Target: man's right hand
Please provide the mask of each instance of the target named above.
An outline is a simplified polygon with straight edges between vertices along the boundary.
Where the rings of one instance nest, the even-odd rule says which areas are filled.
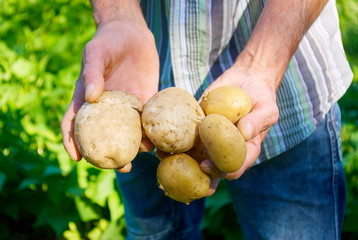
[[[115,20],[99,24],[96,34],[93,38],[86,46],[83,52],[82,66],[80,75],[77,81],[72,100],[62,120],[61,127],[64,147],[72,159],[79,161],[82,157],[78,150],[74,138],[74,117],[79,109],[85,101],[92,102],[96,101],[104,90],[122,90],[133,94],[139,98],[144,105],[157,91],[159,82],[159,60],[155,45],[154,37],[143,21],[136,21],[132,18],[124,19],[123,17],[119,20]],[[141,147],[141,151],[151,150],[152,145],[144,136]],[[119,171],[126,172],[130,171],[131,166],[130,164]]]

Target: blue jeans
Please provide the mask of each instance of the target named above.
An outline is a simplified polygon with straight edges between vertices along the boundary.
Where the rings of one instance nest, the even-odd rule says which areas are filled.
[[[326,239],[340,239],[346,199],[346,188],[341,156],[340,129],[340,113],[338,105],[335,105],[313,134],[298,145],[279,156],[250,168],[240,179],[233,181],[227,181],[228,189],[233,201],[238,219],[246,238],[251,240],[260,239]],[[204,199],[196,200],[188,206],[170,199],[157,187],[156,178],[156,169],[158,161],[152,154],[142,153],[133,161],[133,168],[131,173],[125,174],[118,173],[117,177],[125,208],[125,216],[127,227],[127,239],[165,239],[172,240],[176,239],[191,240],[200,239],[200,224],[204,211]]]

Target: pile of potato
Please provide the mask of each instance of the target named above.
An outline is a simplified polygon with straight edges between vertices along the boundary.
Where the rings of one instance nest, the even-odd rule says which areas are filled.
[[[211,180],[209,176],[201,170],[199,165],[202,160],[210,158],[217,168],[224,172],[235,172],[243,165],[246,155],[246,149],[245,140],[235,125],[240,119],[251,111],[251,101],[247,95],[242,89],[232,86],[223,86],[210,91],[199,104],[193,96],[184,90],[176,87],[164,89],[153,96],[143,108],[138,99],[132,95],[119,91],[105,91],[96,103],[85,103],[76,115],[75,124],[75,140],[83,157],[92,164],[100,168],[119,169],[134,159],[138,152],[142,137],[142,127],[148,139],[154,144],[160,161],[157,171],[157,178],[159,186],[165,194],[175,200],[189,204],[193,200],[204,197],[208,192]]]

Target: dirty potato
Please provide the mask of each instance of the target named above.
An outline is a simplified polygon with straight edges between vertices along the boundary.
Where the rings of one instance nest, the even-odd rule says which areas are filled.
[[[200,138],[206,150],[209,157],[218,169],[222,171],[227,173],[234,172],[240,169],[244,162],[246,157],[246,152],[247,152],[245,140],[240,132],[232,122],[225,117],[221,115],[217,114],[210,114],[206,116],[199,126],[199,132]]]
[[[192,201],[206,196],[208,192],[210,185],[210,177],[200,169],[199,163],[185,153],[181,153],[177,154],[170,155],[160,161],[157,171],[157,179],[160,187],[164,192],[168,196],[177,201],[182,202],[188,204]]]
[[[137,97],[121,91],[105,91],[95,103],[85,103],[78,112],[75,119],[74,130],[75,141],[82,156],[90,163],[98,168],[109,169],[120,169],[128,163],[133,160],[138,152],[142,137],[140,117],[139,111],[142,111],[142,105]]]
[[[204,114],[199,104],[194,97],[185,90],[176,87],[172,87],[163,90],[154,95],[143,108],[142,119],[142,124],[146,135],[156,148],[167,153],[178,153],[185,152],[192,148],[198,137],[198,123],[204,118]]]
[[[242,89],[236,86],[221,86],[210,91],[204,96],[200,104],[205,114],[208,115],[212,113],[216,113],[224,116],[228,118],[231,122],[235,123],[236,122],[251,111],[251,101],[247,93]]]

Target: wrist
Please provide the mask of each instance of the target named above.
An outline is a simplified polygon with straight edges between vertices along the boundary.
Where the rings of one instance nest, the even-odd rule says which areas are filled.
[[[139,1],[135,0],[91,0],[94,9],[93,16],[97,26],[103,25],[111,22],[122,21],[127,21],[133,24],[141,25],[146,27],[147,26],[143,16],[142,11],[139,4]]]
[[[278,59],[272,58],[268,55],[264,57],[257,53],[251,49],[246,48],[237,58],[235,62],[233,67],[249,72],[256,75],[259,75],[262,80],[266,81],[268,85],[274,93],[276,91],[280,84],[286,69],[287,64],[279,61]]]
[[[263,10],[243,51],[236,60],[235,65],[248,68],[265,76],[269,83],[277,89],[281,81],[289,63],[301,40],[305,33],[322,10],[327,0],[307,0],[300,2],[293,0],[287,0],[284,5],[282,0],[267,0]]]

